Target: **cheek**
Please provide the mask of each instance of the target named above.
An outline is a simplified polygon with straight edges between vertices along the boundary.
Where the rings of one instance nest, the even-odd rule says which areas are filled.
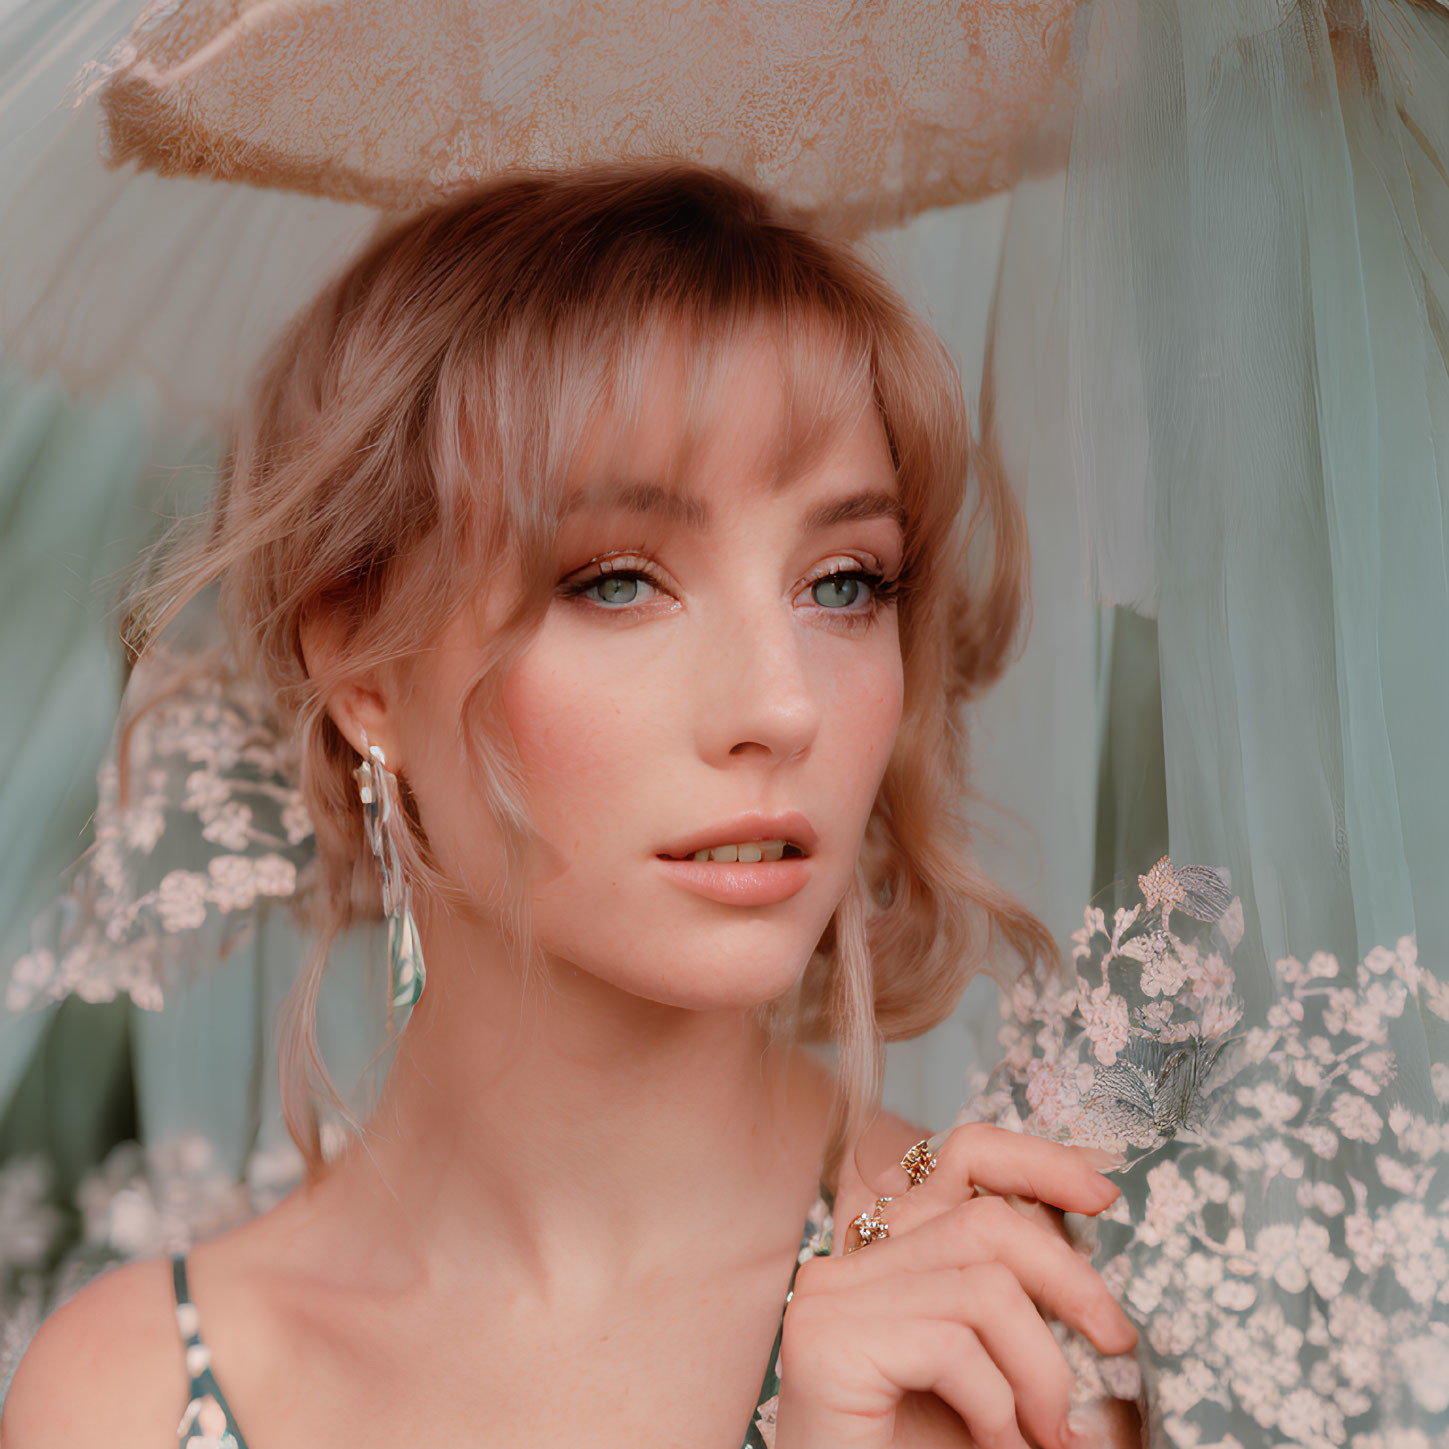
[[[546,632],[512,670],[503,687],[503,707],[517,746],[521,767],[532,803],[534,822],[547,840],[562,832],[565,844],[570,820],[583,835],[611,788],[641,779],[658,745],[651,734],[660,728],[662,701],[652,698],[647,674],[602,669],[599,650],[559,649]]]
[[[844,789],[858,799],[863,794],[871,803],[895,747],[903,710],[904,679],[897,636],[892,628],[879,647],[833,671],[827,707],[823,710],[819,749]]]

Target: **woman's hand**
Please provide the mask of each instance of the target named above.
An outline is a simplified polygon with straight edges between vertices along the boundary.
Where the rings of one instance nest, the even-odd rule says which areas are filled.
[[[1094,1169],[1107,1163],[1106,1155],[982,1125],[957,1128],[938,1151],[938,1167],[924,1183],[895,1197],[884,1209],[890,1235],[850,1255],[817,1259],[801,1265],[784,1325],[776,1449],[887,1449],[896,1441],[898,1411],[907,1394],[933,1392],[955,1411],[982,1449],[1066,1449],[1072,1442],[1066,1419],[1074,1376],[1039,1309],[1078,1329],[1105,1354],[1123,1353],[1135,1345],[1136,1331],[1089,1262],[1046,1223],[1016,1210],[998,1194],[1017,1195],[1070,1211],[1096,1215],[1118,1196],[1118,1188]]]

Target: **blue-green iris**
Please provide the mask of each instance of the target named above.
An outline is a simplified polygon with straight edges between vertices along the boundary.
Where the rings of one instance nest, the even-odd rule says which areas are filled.
[[[860,580],[846,575],[832,575],[819,580],[812,586],[812,595],[816,603],[828,608],[840,608],[852,606],[859,598],[862,586]]]

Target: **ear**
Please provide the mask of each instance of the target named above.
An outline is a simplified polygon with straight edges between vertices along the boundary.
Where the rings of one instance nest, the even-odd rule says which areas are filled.
[[[349,668],[343,622],[336,612],[319,605],[304,610],[298,626],[301,651],[306,672],[320,690],[330,718],[359,755],[366,757],[368,745],[381,747],[391,767],[396,769],[390,744],[394,743],[389,712],[390,694],[379,671],[357,672]]]

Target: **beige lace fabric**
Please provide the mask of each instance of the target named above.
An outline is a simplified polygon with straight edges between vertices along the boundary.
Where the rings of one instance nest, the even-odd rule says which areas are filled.
[[[924,209],[1003,190],[1025,172],[1060,165],[1065,156],[1079,0],[992,0],[988,3],[824,0],[554,0],[541,4],[478,0],[159,0],[30,0],[9,12],[0,0],[0,354],[34,374],[58,373],[72,389],[143,388],[173,425],[202,419],[225,431],[270,343],[297,309],[366,244],[380,221],[500,170],[554,168],[610,159],[667,156],[702,160],[762,186],[819,223],[849,235],[895,224]]]
[[[455,0],[305,2],[301,0],[164,0],[149,7],[92,80],[104,113],[103,150],[111,166],[131,162],[163,175],[207,176],[399,210],[425,204],[499,169],[567,167],[602,159],[682,155],[735,172],[846,232],[895,223],[925,208],[971,199],[1009,186],[1070,107],[1058,97],[1068,60],[1075,0],[1018,0],[949,4],[928,0],[863,5],[844,0],[641,0],[543,5]]]

